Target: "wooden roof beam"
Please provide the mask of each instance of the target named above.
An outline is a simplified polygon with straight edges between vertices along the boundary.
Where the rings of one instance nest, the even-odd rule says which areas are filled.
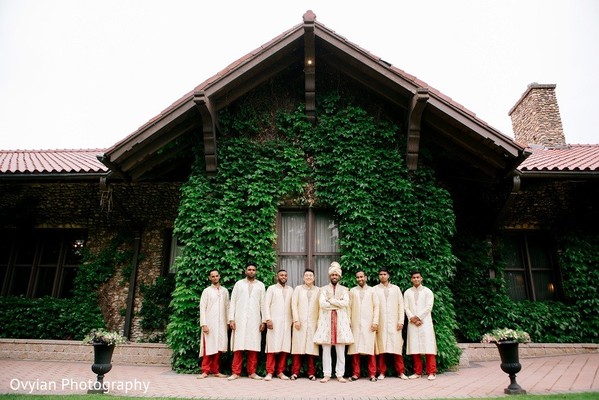
[[[314,31],[316,15],[309,9],[303,16],[304,26],[304,64],[305,86],[305,114],[309,122],[316,123],[316,106],[315,99],[316,95],[315,90],[315,58],[316,54],[315,49],[315,33]]]
[[[408,127],[406,153],[406,163],[409,170],[413,171],[417,170],[420,137],[422,113],[429,98],[428,89],[424,88],[418,88],[412,99],[408,117]]]
[[[490,177],[494,180],[498,179],[498,174],[502,169],[501,165],[487,157],[481,158],[479,153],[470,148],[465,148],[463,143],[455,140],[456,137],[448,136],[446,132],[439,131],[438,134],[433,133],[429,137],[430,130],[427,134],[428,140],[431,140],[447,152],[453,154],[457,157],[465,162],[474,166],[486,175]],[[429,125],[429,120],[425,122]],[[439,129],[438,127],[434,129]]]
[[[384,98],[388,101],[404,110],[408,109],[409,105],[405,98],[404,94],[405,90],[392,82],[382,82],[358,69],[352,68],[352,66],[346,61],[329,54],[325,56],[321,55],[318,60],[324,63],[342,73],[356,82],[362,85],[369,90]],[[406,95],[410,94],[406,91]]]
[[[178,140],[177,147],[154,155],[153,157],[149,157],[139,164],[129,170],[129,174],[134,181],[141,179],[146,172],[150,172],[159,166],[163,170],[172,166],[176,166],[177,162],[176,158],[179,154],[192,146],[194,137],[191,133],[193,128],[189,128]]]
[[[450,131],[451,128],[427,112],[425,123],[441,134],[434,137],[439,141],[444,138],[449,142],[453,143],[460,147],[462,152],[466,152],[472,154],[478,159],[483,161],[497,170],[505,170],[508,159],[506,155],[492,151],[492,148],[485,146],[481,138],[477,139],[473,138],[468,139],[466,132],[462,131],[455,127]]]
[[[153,158],[161,150],[170,143],[176,140],[182,135],[186,133],[197,124],[196,118],[183,121],[179,123],[171,129],[167,131],[161,132],[148,139],[130,151],[129,157],[119,162],[121,169],[128,172],[134,169],[139,165],[144,163],[149,159]]]
[[[261,69],[261,73],[253,73],[247,77],[249,79],[236,81],[232,85],[218,91],[211,91],[206,94],[210,97],[213,109],[218,111],[226,107],[242,96],[248,93],[255,88],[266,82],[294,63],[293,57],[297,55],[290,52],[290,58],[283,58]],[[302,56],[298,54],[295,62],[298,62]]]
[[[215,176],[217,169],[216,138],[216,115],[209,99],[204,91],[194,92],[194,101],[201,115],[202,119],[203,140],[206,170],[208,176]]]

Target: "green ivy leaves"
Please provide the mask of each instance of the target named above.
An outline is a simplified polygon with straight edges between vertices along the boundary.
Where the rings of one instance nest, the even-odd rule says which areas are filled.
[[[281,109],[269,111],[260,100],[252,114],[250,105],[238,105],[222,113],[221,125],[226,133],[218,138],[219,172],[208,180],[199,166],[182,189],[182,199],[176,224],[176,233],[186,246],[178,265],[177,285],[172,299],[174,311],[168,331],[169,342],[175,353],[174,368],[180,370],[197,370],[198,320],[197,305],[201,291],[207,284],[208,271],[214,267],[220,270],[223,284],[230,288],[241,275],[242,268],[249,259],[258,265],[259,279],[270,285],[276,264],[276,215],[280,204],[305,205],[328,208],[336,213],[340,231],[341,258],[345,284],[353,287],[355,271],[364,269],[374,285],[380,266],[393,270],[393,280],[404,290],[409,286],[409,270],[420,268],[437,298],[434,314],[438,335],[440,368],[458,364],[459,352],[452,332],[456,327],[452,296],[446,283],[455,273],[455,261],[449,241],[455,230],[455,219],[449,193],[436,185],[432,171],[424,166],[417,173],[409,173],[404,163],[405,147],[399,128],[386,120],[375,118],[340,95],[333,93],[319,99],[318,124],[312,125],[306,121],[301,106],[291,113]],[[266,126],[266,121],[275,121],[275,126]]]

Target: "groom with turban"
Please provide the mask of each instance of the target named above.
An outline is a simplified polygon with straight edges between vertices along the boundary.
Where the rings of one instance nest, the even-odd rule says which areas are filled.
[[[342,275],[340,264],[337,262],[332,262],[328,271],[330,283],[328,285],[321,288],[319,300],[320,306],[320,311],[317,330],[314,335],[314,343],[322,345],[323,350],[322,355],[322,365],[324,378],[320,379],[322,383],[327,383],[332,375],[332,368],[331,347],[335,345],[336,355],[336,361],[335,374],[339,382],[345,383],[346,379],[343,377],[345,370],[345,346],[354,342],[350,324],[349,310],[350,304],[350,297],[348,288],[338,283]]]

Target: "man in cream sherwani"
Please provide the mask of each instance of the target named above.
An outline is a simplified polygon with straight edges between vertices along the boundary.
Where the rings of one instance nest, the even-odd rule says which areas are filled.
[[[227,317],[229,302],[229,294],[228,290],[220,285],[220,275],[218,270],[214,269],[209,272],[209,277],[211,285],[203,290],[200,299],[200,320],[201,332],[199,357],[203,358],[201,367],[203,372],[197,378],[202,379],[212,374],[218,377],[226,377],[226,375],[220,373],[220,357],[222,353],[227,351],[228,332]]]
[[[405,310],[409,321],[407,337],[407,345],[406,354],[412,354],[414,363],[414,374],[408,378],[413,379],[421,378],[423,368],[422,361],[422,355],[425,354],[426,364],[426,371],[428,375],[428,380],[435,380],[437,371],[436,364],[437,345],[431,313],[434,305],[434,296],[432,291],[421,284],[423,279],[422,275],[420,271],[411,271],[411,277],[412,287],[405,291],[404,295],[405,303]]]
[[[320,383],[325,383],[329,381],[332,374],[332,368],[331,347],[335,346],[337,359],[336,364],[335,373],[339,382],[344,383],[348,381],[343,377],[345,370],[345,346],[354,342],[350,324],[349,309],[350,303],[349,290],[344,286],[338,284],[342,274],[341,268],[338,262],[332,262],[328,271],[330,283],[320,289],[319,301],[320,309],[318,324],[314,337],[314,343],[322,345],[323,354],[322,359],[323,377]]]
[[[292,315],[294,323],[292,331],[292,347],[291,351],[293,355],[291,380],[294,380],[298,378],[300,372],[302,356],[306,358],[308,379],[313,381],[316,380],[316,373],[315,360],[319,353],[319,347],[314,342],[313,338],[318,323],[319,311],[319,289],[315,284],[314,270],[306,269],[303,276],[304,284],[296,287],[293,293],[291,306],[292,308]]]
[[[243,360],[243,351],[247,352],[247,368],[248,376],[252,379],[263,379],[256,372],[258,357],[261,347],[262,332],[265,328],[265,322],[262,318],[265,293],[265,285],[256,279],[257,267],[250,263],[245,268],[245,278],[236,282],[232,291],[229,309],[229,326],[232,330],[230,348],[233,352],[232,368],[232,375],[227,379],[232,380],[239,378],[241,373]]]
[[[363,270],[356,272],[356,278],[358,285],[350,290],[351,308],[351,324],[354,341],[348,348],[348,355],[352,355],[352,374],[350,381],[358,380],[360,376],[360,355],[366,355],[368,361],[367,365],[370,381],[376,382],[375,340],[379,322],[379,299],[374,289],[366,284],[367,278]]]
[[[392,355],[396,373],[400,379],[409,379],[405,374],[405,368],[402,355],[403,351],[403,339],[402,332],[405,318],[403,297],[400,288],[390,282],[390,273],[388,269],[384,267],[379,269],[379,284],[374,287],[379,299],[380,305],[380,312],[379,327],[377,333],[377,364],[379,373],[378,380],[384,379],[387,369],[386,357],[388,353]]]
[[[293,293],[293,289],[286,284],[287,280],[287,273],[284,269],[277,272],[277,283],[268,287],[265,298],[264,307],[264,318],[266,322],[267,329],[266,340],[266,370],[267,374],[264,379],[267,381],[271,380],[275,371],[279,379],[286,380],[290,379],[284,373],[286,366],[287,356],[291,349],[291,335],[292,321],[291,304]]]

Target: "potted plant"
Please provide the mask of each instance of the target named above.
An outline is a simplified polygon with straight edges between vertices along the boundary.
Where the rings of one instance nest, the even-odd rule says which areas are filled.
[[[94,384],[93,389],[88,389],[88,394],[93,393],[98,393],[103,394],[106,390],[103,383],[104,375],[110,371],[112,367],[112,356],[115,346],[126,342],[126,338],[116,332],[103,329],[93,329],[83,340],[83,344],[90,344],[94,346],[94,362],[91,368],[93,372],[97,374],[97,380]]]
[[[521,365],[519,362],[519,356],[518,347],[519,343],[527,343],[531,341],[530,336],[526,331],[507,328],[499,328],[483,335],[481,343],[495,343],[498,349],[501,359],[501,369],[509,375],[510,379],[510,385],[504,391],[505,394],[527,394],[516,381],[516,375],[521,369]]]

